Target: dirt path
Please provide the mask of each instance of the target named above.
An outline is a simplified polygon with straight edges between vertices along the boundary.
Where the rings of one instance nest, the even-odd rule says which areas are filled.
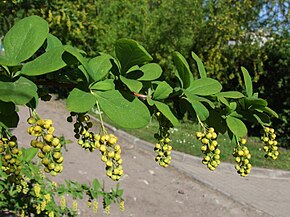
[[[111,212],[111,216],[130,217],[159,217],[163,216],[172,217],[205,217],[209,216],[224,217],[233,217],[237,216],[242,217],[271,216],[257,209],[253,206],[238,202],[225,194],[213,189],[199,180],[192,177],[184,170],[171,166],[165,169],[158,166],[154,161],[154,152],[141,148],[133,141],[129,139],[120,137],[120,143],[123,150],[122,155],[125,174],[119,183],[124,190],[124,196],[126,209],[124,213],[120,213],[118,205],[112,205]],[[87,182],[97,177],[100,181],[104,180],[107,188],[116,185],[106,177],[104,165],[100,160],[100,155],[98,152],[90,153],[83,150],[75,143],[68,145],[69,152],[64,153],[64,172],[55,179],[62,183],[64,179],[70,179]],[[46,103],[41,102],[38,111],[42,118],[51,118],[54,122],[54,126],[58,135],[63,135],[68,139],[73,140],[73,125],[65,121],[69,114],[62,103],[55,101]],[[21,108],[19,113],[21,117],[19,128],[14,131],[22,145],[28,145],[31,138],[26,133],[28,110]],[[79,212],[81,217],[98,216],[106,216],[101,207],[97,216],[93,215],[91,211],[86,209],[86,202],[84,201],[79,204]]]

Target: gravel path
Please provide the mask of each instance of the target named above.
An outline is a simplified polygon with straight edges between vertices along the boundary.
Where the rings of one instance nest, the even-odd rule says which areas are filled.
[[[286,217],[290,211],[289,205],[290,199],[290,174],[281,172],[253,169],[253,177],[243,178],[237,176],[228,164],[221,164],[219,169],[214,172],[210,172],[200,163],[200,159],[180,153],[174,151],[172,165],[165,169],[158,166],[154,161],[153,145],[147,143],[118,130],[111,128],[119,138],[122,149],[123,166],[125,173],[120,182],[120,186],[124,189],[124,195],[126,210],[121,214],[118,205],[111,205],[111,216],[118,217],[159,217],[163,216],[172,217],[205,217],[209,216],[224,217],[248,217],[269,216]],[[116,184],[108,179],[105,174],[104,163],[100,161],[100,156],[98,152],[90,153],[83,150],[75,142],[68,145],[68,152],[64,152],[64,171],[54,179],[62,183],[66,179],[72,179],[87,183],[94,178],[105,181],[107,190]],[[52,118],[57,135],[64,135],[66,139],[74,140],[73,133],[73,125],[65,121],[69,114],[62,102],[56,101],[40,102],[38,112],[42,118]],[[19,113],[21,117],[19,128],[14,131],[21,145],[26,146],[32,138],[26,134],[27,125],[26,120],[29,114],[28,110],[21,107]],[[101,208],[96,216],[90,210],[86,209],[86,201],[79,203],[79,212],[81,217],[100,216],[106,216]]]

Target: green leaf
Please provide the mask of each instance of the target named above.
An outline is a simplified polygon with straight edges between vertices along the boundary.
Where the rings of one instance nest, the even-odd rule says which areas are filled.
[[[248,97],[252,96],[253,94],[252,80],[249,74],[249,73],[246,68],[242,67],[241,68],[242,71],[245,84],[246,92]]]
[[[279,117],[277,113],[268,107],[263,105],[255,105],[251,107],[255,109],[253,110],[259,112],[264,112],[268,114],[269,115],[273,116],[273,117],[277,118]],[[253,111],[252,109],[251,111]]]
[[[230,105],[228,101],[225,97],[221,96],[218,96],[217,99],[222,103],[228,107],[230,107]]]
[[[8,115],[14,112],[16,107],[14,103],[10,102],[6,102],[0,101],[0,116],[3,116]]]
[[[211,101],[208,99],[207,98],[198,96],[194,94],[187,90],[184,90],[184,92],[188,99],[189,98],[191,100],[196,100],[202,102],[206,102],[210,107],[214,109],[215,108],[215,104]]]
[[[120,62],[121,66],[121,72],[125,72],[133,66],[136,65],[142,65],[153,60],[153,59],[149,53],[145,50],[145,48],[135,41],[130,39],[119,39],[115,44],[115,50],[116,56]]]
[[[244,99],[245,105],[248,108],[254,107],[252,108],[260,108],[261,106],[266,107],[268,104],[266,100],[259,98],[251,97],[247,97]]]
[[[237,91],[224,91],[226,92],[222,92],[215,94],[217,97],[221,97],[235,99],[241,98],[245,97],[243,94]]]
[[[4,44],[5,54],[9,59],[14,60],[18,62],[21,62],[29,58],[41,47],[48,35],[49,30],[48,23],[43,19],[37,16],[31,16],[20,20],[8,31],[4,39]]]
[[[50,33],[49,33],[47,37],[46,46],[46,51],[48,51],[54,48],[58,47],[62,47],[63,45],[61,41],[55,36]]]
[[[65,45],[64,48],[65,51],[73,56],[80,62],[83,67],[84,70],[81,70],[85,76],[88,82],[90,80],[90,75],[93,80],[93,74],[94,74],[90,67],[88,62],[82,55],[78,49],[73,47],[69,45]]]
[[[153,106],[155,101],[151,99],[151,97],[147,95],[146,99],[149,106]]]
[[[103,81],[94,82],[91,86],[90,84],[90,89],[93,90],[105,91],[109,90],[113,90],[115,88],[114,79],[107,79]]]
[[[138,98],[136,98],[130,94],[124,93],[124,97],[120,92],[116,90],[112,90],[110,91],[100,92],[96,92],[96,96],[101,108],[106,115],[114,122],[121,127],[126,128],[140,128],[144,127],[149,123],[150,119],[150,114],[145,104],[141,102]]]
[[[52,48],[43,54],[32,61],[25,64],[21,70],[21,74],[22,74],[30,76],[35,76],[44,74],[52,72],[60,69],[66,66],[66,64],[62,59],[62,55],[64,51],[63,47],[54,47],[56,48]]]
[[[98,81],[104,78],[109,72],[112,67],[111,59],[113,59],[110,55],[104,54],[101,55],[94,58],[89,61],[89,66],[93,72],[92,77],[94,81]]]
[[[21,149],[23,153],[23,158],[25,162],[30,162],[36,155],[38,151],[38,149],[36,148],[30,147],[32,148]]]
[[[191,83],[191,84],[189,88],[186,89],[193,94],[194,94],[202,96],[207,96],[211,95],[216,94],[221,91],[222,87],[222,86],[217,80],[210,78],[203,78],[195,80]]]
[[[191,84],[193,80],[193,76],[191,72],[188,64],[185,58],[178,52],[174,52],[173,54],[173,58],[175,66],[177,70],[177,74],[176,75],[178,78],[181,84],[181,87],[185,89],[189,87]]]
[[[203,64],[200,58],[193,52],[191,54],[193,59],[196,61],[198,68],[199,73],[201,78],[206,78],[207,76],[204,65]]]
[[[129,79],[121,75],[120,74],[120,79],[130,90],[131,91],[137,93],[142,89],[142,83],[138,81],[133,79]]]
[[[138,80],[145,81],[151,81],[156,79],[160,77],[162,73],[162,68],[156,63],[150,63],[143,65],[140,69],[144,74],[139,78],[138,79]]]
[[[171,94],[173,90],[171,86],[165,81],[163,81],[159,83],[153,95],[153,99],[158,100],[165,99]]]
[[[118,189],[116,192],[117,195],[120,199],[122,197],[124,190],[122,189]]]
[[[241,120],[230,115],[228,117],[227,115],[226,122],[228,127],[231,132],[235,135],[241,138],[242,137],[246,136],[247,132],[247,128],[245,124]]]
[[[0,100],[4,101],[5,102],[13,102],[18,105],[23,105],[29,102],[33,97],[37,95],[37,86],[31,81],[23,77],[18,78],[15,82],[6,82],[0,81]]]
[[[255,106],[255,108],[265,112],[272,116],[276,118],[279,118],[279,116],[275,111],[270,108],[266,106],[267,107],[262,106],[258,107],[260,106]]]
[[[237,103],[235,102],[230,102],[229,107],[232,111],[235,111],[237,107]]]
[[[214,129],[218,132],[222,133],[223,135],[226,132],[227,128],[226,122],[224,118],[222,116],[224,115],[218,111],[214,110],[209,110],[209,116],[207,120],[206,121],[207,125],[210,126],[214,127]]]
[[[158,101],[154,101],[154,103],[159,111],[171,122],[173,126],[177,126],[178,124],[178,120],[172,112],[169,106],[164,103]]]
[[[269,124],[270,122],[270,117],[268,115],[261,112],[255,111],[253,115],[258,122],[263,125],[265,124]]]
[[[209,116],[209,112],[207,108],[200,102],[196,100],[190,98],[186,98],[186,100],[190,102],[192,107],[201,121],[205,121]]]
[[[1,122],[6,126],[9,128],[16,128],[18,126],[19,118],[18,113],[15,111],[13,111],[8,114],[7,113],[3,115],[3,114],[0,113],[0,122]]]
[[[0,54],[0,65],[7,66],[14,66],[19,65],[21,64],[17,61],[12,59],[12,60],[7,58],[6,56],[1,56]]]
[[[96,103],[96,99],[94,95],[92,93],[81,90],[77,88],[74,88],[70,93],[67,99],[67,109],[72,112],[76,112],[81,113],[89,111],[95,104]]]
[[[98,191],[99,190],[100,184],[98,180],[96,179],[93,180],[93,185],[94,191]]]

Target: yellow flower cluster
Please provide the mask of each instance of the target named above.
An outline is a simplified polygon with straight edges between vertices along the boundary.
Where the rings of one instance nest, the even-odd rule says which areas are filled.
[[[54,176],[62,172],[63,168],[62,164],[64,159],[61,152],[62,146],[59,138],[53,135],[55,130],[52,124],[52,120],[48,119],[41,119],[37,117],[31,117],[26,121],[31,125],[27,130],[29,134],[34,136],[37,138],[31,141],[31,146],[39,149],[38,156],[42,161],[41,161],[44,166],[44,171]]]
[[[124,200],[121,200],[120,204],[119,202],[120,211],[123,212],[125,211],[125,204]]]
[[[110,215],[110,205],[107,205],[105,208],[105,213],[108,215]]]
[[[2,132],[0,132],[0,152],[2,164],[2,170],[8,175],[12,175],[19,178],[20,173],[23,167],[22,162],[20,158],[22,155],[22,151],[18,149],[17,138],[13,136],[9,138],[6,134],[2,134]]]
[[[159,128],[158,133],[155,133],[154,136],[158,141],[155,145],[154,150],[155,151],[157,155],[156,154],[155,160],[159,165],[163,167],[167,167],[170,165],[172,157],[171,158],[171,153],[172,147],[170,144],[171,141],[170,138],[169,130],[171,126],[171,123],[166,119],[164,115],[163,115],[159,112],[157,112],[156,115],[157,118],[159,123]]]
[[[197,139],[201,141],[202,145],[200,149],[204,155],[202,162],[203,164],[207,165],[208,169],[212,170],[212,171],[216,169],[220,163],[220,150],[218,147],[217,136],[218,136],[213,127],[208,128],[210,129],[206,129],[204,133],[200,132],[196,132],[196,135]]]
[[[279,154],[278,147],[278,143],[276,140],[276,136],[275,132],[273,128],[265,127],[263,132],[263,136],[261,138],[265,145],[264,144],[264,148],[263,148],[266,153],[265,157],[267,158],[268,157],[273,158],[271,159],[276,160]]]
[[[90,123],[90,116],[83,113],[77,113],[71,112],[71,114],[67,119],[68,122],[72,122],[74,117],[75,117],[76,121],[74,124],[74,128],[75,138],[78,139],[78,144],[83,148],[88,151],[93,152],[96,148],[94,137],[94,133],[88,131],[93,125],[91,121]]]
[[[105,134],[101,136],[101,135],[96,134],[94,137],[96,142],[96,146],[100,151],[102,155],[101,160],[106,163],[106,175],[112,179],[114,181],[118,181],[124,173],[123,169],[121,165],[123,161],[121,157],[121,148],[119,144],[118,145],[118,140],[116,136],[112,134]]]
[[[241,139],[240,144],[241,142],[241,146],[238,142],[238,146],[234,149],[233,156],[235,157],[235,161],[236,163],[235,168],[237,171],[237,173],[244,177],[246,176],[250,173],[252,166],[250,163],[251,155],[248,149],[245,145],[247,141],[245,140],[247,139]]]
[[[38,183],[33,186],[33,187],[35,194],[36,197],[40,198],[41,196],[40,192],[41,194],[41,188],[39,184]]]
[[[62,195],[60,201],[61,208],[63,211],[66,207],[66,199],[64,195]]]

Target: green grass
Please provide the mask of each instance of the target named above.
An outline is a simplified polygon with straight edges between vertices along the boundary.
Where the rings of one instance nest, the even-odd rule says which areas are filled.
[[[200,151],[201,143],[195,136],[195,132],[199,130],[198,126],[196,124],[189,122],[183,122],[176,128],[171,129],[171,133],[172,145],[174,150],[201,157],[203,153]],[[275,169],[290,170],[290,151],[285,149],[279,148],[279,154],[278,159],[274,160],[270,159],[266,159],[264,156],[263,145],[259,138],[253,137],[249,137],[246,144],[252,156],[251,160],[251,164],[256,167]],[[153,135],[157,132],[158,128],[158,122],[153,120],[147,127],[140,129],[122,129],[132,135],[149,142],[155,143],[156,141]],[[218,137],[219,147],[221,151],[221,161],[234,163],[234,160],[232,154],[234,146],[230,144],[229,138],[225,135],[219,135]],[[104,119],[108,124],[114,125],[108,118],[104,117]]]

